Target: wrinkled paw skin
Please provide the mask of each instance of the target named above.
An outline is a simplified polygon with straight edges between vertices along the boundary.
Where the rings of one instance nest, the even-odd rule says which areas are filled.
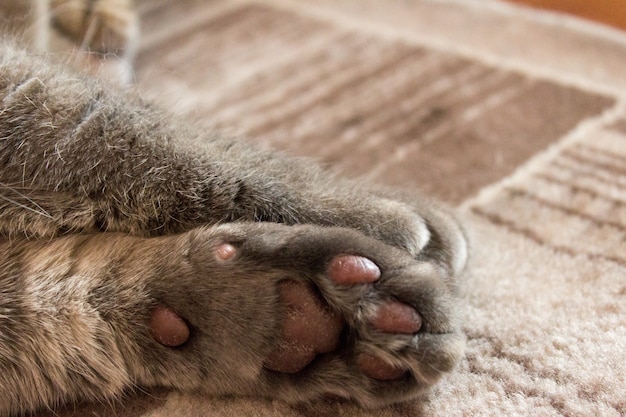
[[[450,288],[451,277],[436,263],[416,259],[405,251],[387,245],[351,229],[265,224],[241,224],[224,228],[227,232],[222,244],[212,246],[213,258],[219,267],[237,271],[254,266],[255,271],[268,271],[277,299],[276,329],[260,367],[257,386],[251,393],[293,402],[308,401],[329,394],[355,400],[365,407],[374,407],[411,398],[427,389],[455,366],[463,353],[464,337],[460,334],[456,312],[456,299]],[[181,323],[162,311],[160,320],[170,324],[156,329],[153,322],[153,337],[163,345],[176,347],[188,334],[177,325]]]

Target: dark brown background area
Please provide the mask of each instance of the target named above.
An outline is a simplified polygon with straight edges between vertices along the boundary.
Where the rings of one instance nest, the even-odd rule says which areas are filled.
[[[524,4],[535,7],[568,13],[609,25],[621,29],[626,29],[626,2],[623,0],[507,0],[515,3]]]

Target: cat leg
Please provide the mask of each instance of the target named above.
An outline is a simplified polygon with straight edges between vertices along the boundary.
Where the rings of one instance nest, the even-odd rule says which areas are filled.
[[[130,82],[132,77],[132,62],[139,43],[139,31],[138,16],[134,6],[132,0],[51,0],[50,5],[51,34],[48,50],[52,52],[73,52],[71,60],[75,67],[88,70],[92,74],[125,84]]]
[[[4,76],[0,85],[0,131],[5,135],[0,144],[0,235],[53,236],[67,232],[119,231],[136,235],[162,235],[181,232],[205,225],[236,221],[262,221],[289,224],[312,224],[353,228],[389,244],[405,250],[416,258],[434,260],[454,274],[460,272],[467,256],[466,241],[459,225],[447,210],[421,196],[407,196],[376,189],[372,185],[339,178],[308,161],[258,149],[250,144],[198,129],[155,109],[135,96],[106,88],[95,80],[82,78],[6,46],[1,46],[0,69]]]
[[[0,411],[17,413],[79,399],[100,399],[116,396],[131,386],[165,386],[184,391],[200,391],[215,395],[250,395],[276,398],[291,402],[308,401],[329,393],[354,400],[370,408],[410,398],[425,390],[456,365],[464,347],[455,310],[456,299],[446,280],[449,274],[434,262],[418,261],[405,252],[351,229],[313,226],[291,226],[269,223],[233,223],[165,237],[143,238],[117,234],[76,235],[45,241],[3,241],[0,277],[4,295],[0,301],[0,385],[6,388],[0,392]],[[171,330],[161,328],[163,311],[174,318],[176,333],[183,327],[183,337],[172,341]]]

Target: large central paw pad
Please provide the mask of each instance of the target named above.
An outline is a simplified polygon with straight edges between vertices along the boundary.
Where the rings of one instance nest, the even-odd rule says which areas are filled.
[[[310,286],[305,283],[292,280],[279,283],[280,298],[285,308],[281,331],[281,340],[276,348],[268,357],[265,364],[266,368],[274,371],[292,373],[300,371],[314,359],[317,354],[333,352],[338,346],[340,334],[344,326],[344,322],[340,315],[330,310]]]
[[[265,368],[279,372],[294,373],[301,370],[314,360],[317,354],[333,352],[339,346],[341,334],[346,324],[339,313],[333,312],[316,291],[308,284],[293,280],[280,282],[280,298],[286,307],[281,330],[281,341],[278,346],[269,356],[265,364]],[[372,328],[383,333],[412,334],[416,333],[422,328],[422,318],[413,307],[395,300],[389,300],[380,304],[373,315],[368,319]],[[331,260],[326,271],[326,276],[336,284],[344,286],[361,285],[369,285],[379,280],[381,276],[380,268],[368,258],[351,255],[339,255]],[[366,375],[377,380],[391,380],[402,376],[406,369],[391,365],[376,356],[362,352],[356,359],[357,366]]]

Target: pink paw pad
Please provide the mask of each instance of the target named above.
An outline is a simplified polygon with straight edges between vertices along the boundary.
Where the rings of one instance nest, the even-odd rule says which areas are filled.
[[[230,260],[235,256],[237,252],[237,248],[231,244],[227,243],[219,244],[215,249],[215,254],[218,259],[224,261]]]
[[[387,333],[413,334],[418,332],[422,326],[422,319],[418,312],[409,305],[396,301],[392,301],[380,306],[375,317],[372,321],[372,325],[378,330]]]
[[[339,284],[344,284],[349,285],[375,282],[380,278],[381,272],[379,268],[374,262],[367,258],[353,255],[339,255],[330,261],[327,271],[328,276],[334,281]]]
[[[189,328],[184,320],[176,313],[172,310],[162,305],[157,305],[152,309],[150,320],[150,327],[152,335],[156,341],[165,346],[170,347],[177,347],[182,345],[188,340],[190,333]]]
[[[312,361],[318,353],[327,353],[336,349],[339,342],[339,336],[344,325],[340,315],[331,311],[309,285],[297,281],[289,280],[279,283],[279,292],[281,301],[285,306],[285,313],[281,330],[281,341],[278,346],[268,357],[265,363],[266,368],[275,371],[287,373],[294,373],[300,371]]]

